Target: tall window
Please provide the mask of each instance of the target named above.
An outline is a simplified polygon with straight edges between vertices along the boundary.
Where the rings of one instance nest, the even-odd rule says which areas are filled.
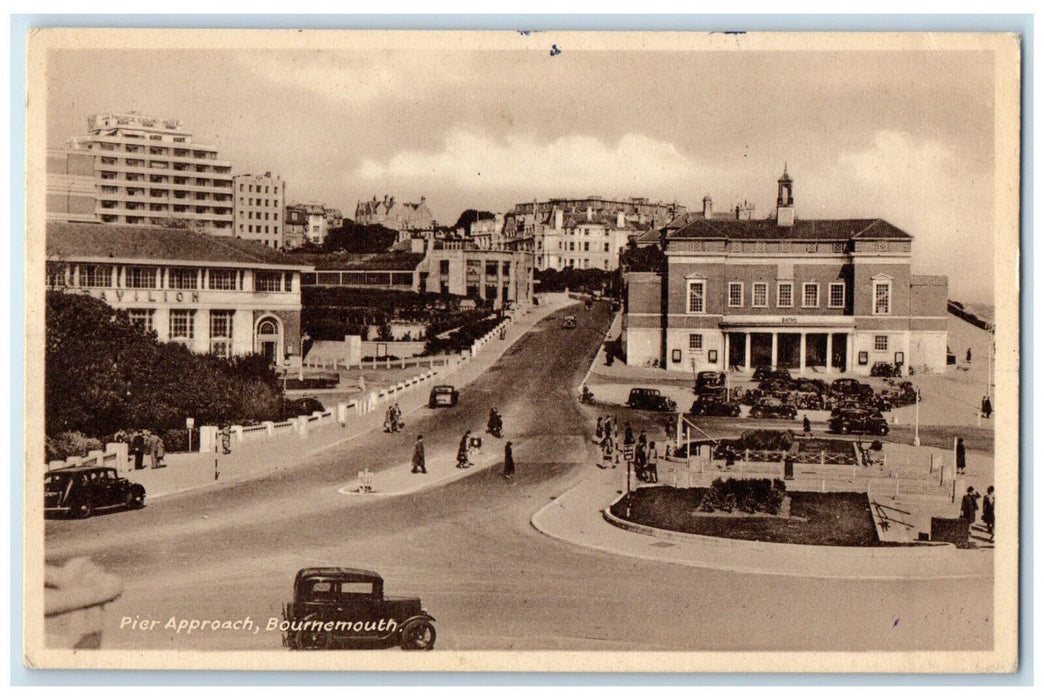
[[[705,312],[705,282],[698,280],[689,280],[687,286],[687,313],[692,314],[701,314]]]
[[[211,310],[210,315],[210,353],[227,359],[231,354],[231,350],[233,330],[233,319],[234,311],[226,310]]]
[[[265,272],[259,271],[255,273],[255,291],[272,292],[278,292],[282,291],[282,283],[283,277],[281,273],[271,272]]]
[[[731,307],[738,307],[743,305],[743,283],[739,282],[730,282],[728,290],[729,292],[729,296],[728,305]]]
[[[236,270],[226,269],[212,269],[209,273],[209,282],[208,287],[212,290],[235,290],[237,287],[237,280],[238,274]]]
[[[842,281],[837,283],[831,283],[829,289],[829,308],[843,308],[845,304],[845,285]]]
[[[788,308],[793,306],[793,283],[789,282],[779,282],[777,289],[777,306]]]
[[[80,267],[80,286],[89,287],[112,287],[112,273],[113,269],[111,265],[85,265]]]
[[[47,288],[60,288],[66,286],[65,278],[66,272],[66,265],[55,263],[47,263],[46,270],[46,282]]]
[[[144,267],[127,267],[125,276],[127,288],[143,289],[156,287],[156,269]]]
[[[190,310],[171,310],[169,313],[169,339],[172,341],[186,341],[194,338],[194,311]]]
[[[168,274],[169,288],[174,289],[198,289],[198,271],[190,268],[171,268]]]
[[[803,285],[802,307],[807,308],[819,307],[819,288],[818,284],[812,283],[807,283]]]
[[[128,309],[128,314],[131,322],[137,324],[145,330],[150,331],[154,329],[154,309]]]
[[[753,283],[752,300],[752,306],[757,307],[767,307],[767,284],[763,283]]]
[[[874,351],[888,351],[888,335],[876,335],[874,338]]]
[[[890,310],[891,282],[874,282],[874,315],[881,315],[889,314]]]

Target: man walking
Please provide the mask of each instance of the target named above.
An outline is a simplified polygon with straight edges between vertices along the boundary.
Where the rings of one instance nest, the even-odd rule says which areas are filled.
[[[810,420],[806,413],[803,418],[803,429],[804,435],[808,436],[811,435],[811,425]]]
[[[465,432],[459,444],[457,456],[457,468],[462,469],[470,468],[472,466],[469,460],[470,434],[470,430]]]
[[[504,463],[503,472],[503,477],[508,480],[511,480],[515,471],[515,465],[513,459],[512,442],[508,441],[505,445]]]
[[[964,443],[963,437],[959,437],[955,449],[955,454],[956,474],[965,474],[966,464],[966,449]]]
[[[418,435],[413,449],[412,460],[412,473],[421,473],[426,474],[424,445],[422,439],[422,435]]]
[[[134,459],[134,469],[139,470],[143,469],[143,459],[145,451],[145,439],[140,431],[136,431],[131,440],[131,449]]]
[[[981,409],[983,417],[990,418],[992,411],[992,404],[990,399],[988,395],[983,397],[981,404]]]
[[[962,498],[961,507],[961,517],[969,522],[969,524],[974,523],[977,510],[978,510],[978,504],[977,500],[980,496],[973,487],[969,486],[965,494]]]
[[[994,542],[995,505],[995,491],[992,485],[987,488],[987,493],[983,499],[982,508],[982,520],[985,525],[990,536],[990,542]]]

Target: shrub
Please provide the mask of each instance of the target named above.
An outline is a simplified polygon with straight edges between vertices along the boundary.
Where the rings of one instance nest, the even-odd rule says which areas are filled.
[[[163,442],[165,451],[169,453],[174,452],[184,452],[188,451],[188,429],[184,428],[178,429],[173,429],[162,430],[158,434]],[[192,447],[193,451],[198,451],[200,443],[200,433],[199,428],[192,428]]]
[[[52,437],[45,437],[46,458],[48,462],[54,460],[64,460],[70,457],[85,457],[90,451],[103,449],[103,443],[99,440],[85,435],[77,431],[67,431]]]
[[[704,496],[697,509],[703,512],[723,511],[728,513],[737,510],[749,513],[762,512],[772,514],[778,514],[785,496],[785,483],[779,479],[724,479],[719,478],[714,480],[711,487]]]

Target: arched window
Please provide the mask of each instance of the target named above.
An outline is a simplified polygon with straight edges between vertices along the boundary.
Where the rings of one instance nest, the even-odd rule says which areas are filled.
[[[275,335],[278,333],[277,328],[274,322],[270,320],[264,320],[258,327],[258,335]]]

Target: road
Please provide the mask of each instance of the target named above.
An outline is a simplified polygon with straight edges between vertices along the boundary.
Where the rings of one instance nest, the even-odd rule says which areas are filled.
[[[47,558],[56,560],[84,554],[124,580],[125,593],[113,606],[106,648],[228,650],[281,648],[277,632],[212,631],[187,635],[163,628],[170,618],[236,620],[249,616],[259,626],[279,615],[297,569],[314,565],[361,566],[382,572],[388,595],[421,595],[427,610],[437,617],[438,649],[526,650],[912,650],[989,648],[992,637],[992,582],[985,579],[871,582],[738,574],[615,556],[551,540],[531,527],[530,516],[593,469],[584,432],[593,428],[594,410],[578,405],[573,394],[600,342],[610,313],[604,303],[589,311],[573,309],[555,314],[513,345],[489,371],[462,391],[458,408],[437,412],[425,408],[410,416],[406,434],[376,434],[338,446],[304,466],[254,481],[164,498],[138,511],[97,516],[87,521],[47,521]],[[505,483],[495,468],[426,492],[369,502],[337,493],[363,466],[376,470],[407,460],[413,435],[420,430],[429,445],[454,445],[465,428],[481,431],[492,404],[504,413],[506,438],[514,440],[518,477]],[[161,621],[152,631],[119,624],[123,618]],[[576,330],[561,329],[561,315],[576,312],[581,323]]]

